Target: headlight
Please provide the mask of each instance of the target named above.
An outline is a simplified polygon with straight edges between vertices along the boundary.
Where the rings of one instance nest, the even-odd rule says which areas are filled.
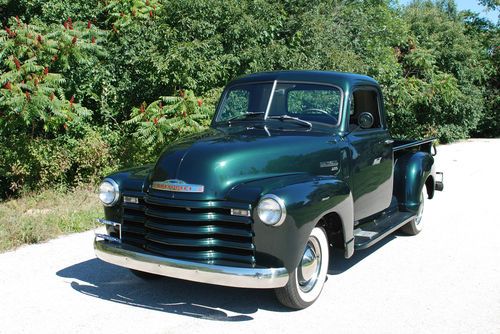
[[[99,197],[102,202],[105,206],[112,206],[117,203],[118,200],[120,196],[118,184],[113,180],[109,178],[105,178],[99,187]]]
[[[277,226],[281,225],[284,221],[286,217],[286,210],[284,201],[276,195],[268,194],[262,197],[257,207],[257,212],[259,217],[261,221],[267,225]]]

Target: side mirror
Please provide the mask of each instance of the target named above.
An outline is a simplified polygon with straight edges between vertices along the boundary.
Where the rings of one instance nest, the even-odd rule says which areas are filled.
[[[358,117],[358,122],[359,126],[363,129],[367,129],[372,127],[374,123],[374,119],[372,114],[368,112],[362,112]]]

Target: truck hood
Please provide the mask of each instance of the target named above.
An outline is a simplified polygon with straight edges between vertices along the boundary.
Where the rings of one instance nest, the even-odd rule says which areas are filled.
[[[283,175],[306,173],[315,175],[328,174],[329,168],[320,167],[322,160],[339,161],[333,133],[298,130],[271,131],[266,128],[242,127],[211,129],[187,138],[173,144],[165,149],[159,158],[152,172],[149,184],[150,195],[172,198],[192,200],[223,200],[228,192],[236,186],[246,182]]]

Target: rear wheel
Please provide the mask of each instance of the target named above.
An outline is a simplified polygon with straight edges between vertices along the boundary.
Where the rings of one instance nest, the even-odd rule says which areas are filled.
[[[424,186],[421,193],[420,200],[420,205],[415,218],[411,221],[402,227],[401,226],[401,231],[409,235],[416,235],[421,232],[421,231],[423,227],[423,219],[422,221],[424,210],[425,198],[427,194],[426,195],[426,190],[425,186]]]
[[[275,293],[280,303],[288,307],[295,309],[302,309],[311,305],[319,296],[322,290],[327,274],[329,258],[329,249],[327,237],[323,228],[319,227],[315,227],[311,233],[308,239],[301,261],[296,269],[291,273],[287,285],[281,288],[276,289]]]

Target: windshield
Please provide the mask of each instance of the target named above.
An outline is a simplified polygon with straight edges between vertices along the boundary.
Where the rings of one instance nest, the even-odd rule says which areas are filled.
[[[229,88],[225,93],[217,113],[216,122],[280,119],[281,120],[295,118],[311,122],[319,122],[334,126],[338,125],[341,100],[341,93],[339,89],[333,86],[307,83],[282,82],[270,83],[256,83],[237,85]]]

